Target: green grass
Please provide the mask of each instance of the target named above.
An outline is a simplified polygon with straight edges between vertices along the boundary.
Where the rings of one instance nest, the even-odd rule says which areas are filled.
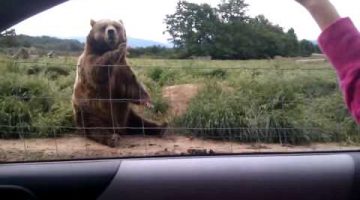
[[[13,61],[5,61],[1,62],[0,97],[0,129],[0,137],[5,138],[34,137],[49,137],[69,131],[68,127],[72,127],[72,114],[70,100],[72,83],[73,85],[74,74],[70,74],[71,68],[68,64],[64,64],[62,60],[58,60],[57,63],[48,64],[38,63],[16,63]],[[67,81],[72,78],[72,81]]]
[[[210,139],[231,140],[242,142],[258,142],[299,144],[315,142],[347,142],[358,143],[360,138],[359,130],[346,109],[338,89],[336,76],[328,63],[308,63],[299,64],[290,59],[270,60],[226,61],[166,60],[136,59],[129,60],[139,78],[149,90],[153,99],[154,108],[145,111],[145,115],[155,120],[169,120],[172,126],[187,129],[177,132]],[[70,100],[74,78],[76,58],[39,59],[29,63],[19,63],[0,57],[0,126],[0,137],[5,138],[34,137],[49,137],[72,131],[66,127],[73,127],[71,104]],[[190,103],[188,111],[182,116],[176,117],[170,115],[168,101],[162,97],[161,91],[164,87],[173,85],[190,83],[202,85],[201,91]]]

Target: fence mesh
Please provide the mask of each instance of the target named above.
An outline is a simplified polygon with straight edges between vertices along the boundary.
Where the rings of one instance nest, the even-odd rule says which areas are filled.
[[[75,66],[72,61],[51,62],[1,60],[0,108],[0,161],[64,159],[169,155],[193,155],[262,152],[332,150],[340,150],[357,149],[357,143],[360,137],[359,129],[352,120],[345,107],[338,86],[335,74],[327,62],[298,63],[294,60],[276,61],[264,61],[258,64],[254,61],[241,63],[231,62],[225,63],[210,61],[190,61],[156,64],[132,64],[132,71],[121,71],[129,69],[124,65],[88,66],[97,68],[102,86],[92,94],[81,94],[76,97],[76,102],[87,106],[78,108],[78,119],[80,123],[75,123],[71,102],[75,77]],[[152,98],[152,107],[146,108],[141,102],[145,99],[137,98],[145,95],[138,84],[143,84]],[[117,73],[127,74],[111,84]],[[136,117],[131,120],[124,112],[135,113]],[[138,82],[130,76],[133,72],[137,76]],[[113,142],[110,147],[99,143]],[[165,121],[168,126],[161,126]],[[156,122],[160,126],[153,126]]]

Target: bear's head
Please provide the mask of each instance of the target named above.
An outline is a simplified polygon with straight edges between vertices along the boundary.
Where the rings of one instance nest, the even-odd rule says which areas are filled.
[[[92,28],[87,38],[87,48],[90,48],[93,53],[97,53],[101,54],[107,51],[113,50],[117,48],[120,44],[128,42],[127,41],[126,32],[122,21],[121,20],[117,21],[109,20],[101,20],[97,21],[91,20],[90,24]]]

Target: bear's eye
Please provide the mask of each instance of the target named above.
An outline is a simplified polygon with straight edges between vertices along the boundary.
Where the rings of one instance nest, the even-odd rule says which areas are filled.
[[[105,31],[105,30],[107,26],[102,26],[101,29],[101,31]]]
[[[115,25],[115,27],[119,32],[121,29],[122,28],[118,25]]]

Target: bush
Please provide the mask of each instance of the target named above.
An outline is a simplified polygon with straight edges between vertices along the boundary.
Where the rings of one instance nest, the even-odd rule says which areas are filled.
[[[158,67],[154,68],[153,68],[149,70],[148,75],[153,81],[158,82],[161,78],[161,77],[164,72],[164,70]]]
[[[228,75],[226,70],[222,69],[214,69],[212,70],[208,70],[201,73],[201,75],[209,78],[215,78],[224,80],[226,79]]]
[[[149,67],[139,67],[136,71],[141,82],[145,83],[152,97],[154,108],[145,110],[146,117],[161,121],[167,120],[178,127],[187,129],[185,133],[204,138],[226,140],[232,140],[242,142],[259,142],[301,144],[312,142],[360,142],[360,130],[356,125],[346,109],[341,95],[337,89],[337,81],[333,71],[304,71],[294,62],[288,59],[273,61],[192,61],[131,59],[136,66],[151,66]],[[50,61],[42,57],[37,64],[8,62],[0,62],[1,77],[0,82],[0,138],[41,137],[51,137],[68,133],[74,125],[72,118],[71,97],[75,76],[75,59],[67,58],[63,59],[57,58]],[[175,118],[168,112],[169,104],[162,96],[162,90],[164,86],[175,84],[200,84],[202,89],[195,98],[191,101],[187,112],[182,116]],[[307,68],[325,67],[325,63],[307,64]],[[240,69],[228,70],[234,66],[246,66],[246,69]],[[253,70],[252,68],[264,68],[265,70]],[[282,70],[282,68],[293,68],[295,70]]]
[[[161,93],[155,93],[157,94],[152,97],[153,108],[151,110],[153,113],[159,115],[159,114],[162,115],[166,114],[169,108],[169,104],[168,103],[161,95]]]
[[[0,126],[2,126],[0,130],[0,138],[41,137],[47,137],[52,136],[57,133],[62,133],[70,130],[66,127],[72,127],[72,113],[70,103],[70,99],[71,91],[67,91],[67,94],[60,92],[58,85],[50,79],[44,78],[39,71],[45,70],[37,66],[33,66],[25,72],[26,67],[17,65],[16,69],[11,63],[7,63],[3,69],[3,76],[0,80]],[[65,99],[62,95],[69,96]],[[32,73],[32,76],[27,75]]]
[[[42,71],[41,67],[37,66],[32,66],[30,67],[26,70],[26,74],[29,75],[37,75]]]
[[[176,120],[176,125],[188,129],[188,134],[210,139],[233,140],[243,142],[289,143],[292,144],[301,144],[315,142],[341,141],[344,139],[338,137],[339,133],[335,132],[326,132],[326,129],[318,129],[313,126],[307,126],[303,119],[305,112],[309,112],[311,108],[306,107],[301,100],[302,95],[298,96],[299,86],[289,81],[279,80],[275,80],[265,82],[243,81],[241,85],[244,90],[235,92],[227,91],[218,84],[208,83],[204,90],[191,102],[188,112],[183,116]],[[322,127],[318,123],[316,127]]]
[[[68,70],[64,68],[60,67],[56,67],[52,66],[53,67],[49,67],[45,69],[45,72],[46,76],[53,80],[58,78],[60,76],[68,76],[69,74]]]
[[[175,76],[175,72],[170,70],[165,71],[164,69],[157,67],[153,68],[152,68],[148,71],[148,75],[150,78],[161,86],[162,86],[166,85],[171,84],[175,81],[176,77]]]

